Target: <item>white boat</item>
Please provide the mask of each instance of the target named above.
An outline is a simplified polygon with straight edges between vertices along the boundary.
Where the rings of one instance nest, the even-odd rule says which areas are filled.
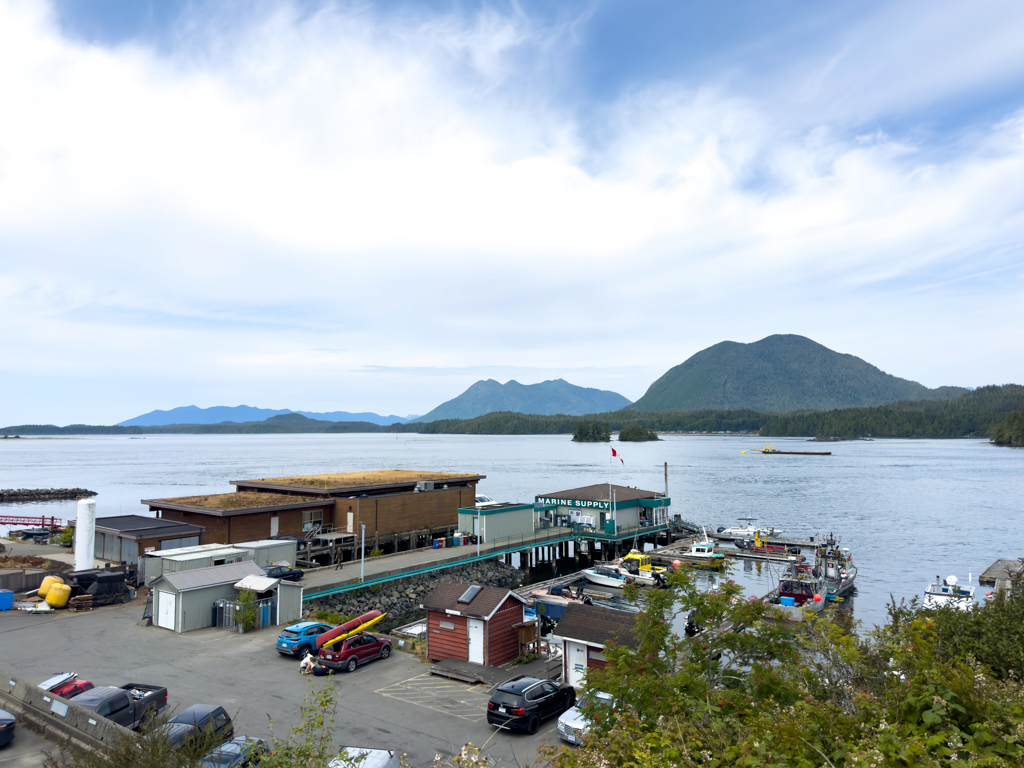
[[[634,581],[634,577],[625,570],[619,566],[611,565],[603,565],[581,571],[583,575],[589,582],[603,586],[621,588]]]
[[[973,586],[962,586],[955,575],[951,575],[944,580],[937,576],[935,582],[926,586],[923,607],[930,608],[950,607],[965,611],[970,610],[975,603],[974,593],[975,589]]]
[[[565,606],[571,603],[586,604],[590,604],[590,598],[583,594],[582,586],[574,594],[570,585],[555,585],[545,589],[541,589],[533,590],[531,594],[538,600],[551,604]]]
[[[767,532],[769,536],[777,536],[784,533],[784,529],[780,529],[755,525],[757,518],[739,518],[739,523],[746,523],[746,525],[734,526],[729,527],[721,526],[716,531],[723,536],[753,538],[754,534],[759,530]]]
[[[642,586],[655,587],[667,586],[667,581],[661,569],[655,570],[642,570],[638,568],[635,560],[621,559],[610,565],[604,565],[600,567],[609,568],[620,572]]]

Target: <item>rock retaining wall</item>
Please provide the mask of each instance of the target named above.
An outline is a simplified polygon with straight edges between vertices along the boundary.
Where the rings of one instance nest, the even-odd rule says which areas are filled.
[[[489,586],[507,587],[511,589],[519,586],[522,579],[522,571],[500,560],[494,559],[458,566],[431,573],[399,580],[381,585],[307,601],[303,606],[304,618],[312,618],[317,611],[325,610],[337,612],[343,616],[358,616],[372,610],[380,610],[398,618],[418,611],[424,597],[440,583],[446,581],[464,582]]]
[[[85,497],[97,496],[96,492],[80,488],[62,489],[0,489],[0,503],[7,502],[65,500],[73,500]]]

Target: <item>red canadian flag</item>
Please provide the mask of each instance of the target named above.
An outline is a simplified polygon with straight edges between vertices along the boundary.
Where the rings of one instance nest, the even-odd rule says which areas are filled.
[[[611,449],[613,458],[619,458],[623,465],[624,465],[624,460],[619,455],[616,450],[612,447]]]

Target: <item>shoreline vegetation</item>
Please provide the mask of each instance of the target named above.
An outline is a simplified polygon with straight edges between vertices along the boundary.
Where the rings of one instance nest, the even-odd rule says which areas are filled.
[[[704,433],[748,433],[765,437],[816,437],[859,438],[863,437],[928,438],[998,437],[998,445],[1024,445],[1024,385],[985,386],[954,399],[942,401],[903,401],[875,407],[781,413],[761,413],[749,410],[641,411],[628,408],[619,411],[581,416],[561,415],[547,416],[498,411],[474,418],[382,426],[366,422],[328,422],[309,419],[299,414],[279,415],[260,422],[126,427],[75,424],[64,427],[49,425],[22,425],[0,428],[0,435],[20,436],[61,435],[238,434],[335,433],[392,433],[507,435],[574,435],[579,425],[596,424],[610,433],[634,426],[650,432]]]

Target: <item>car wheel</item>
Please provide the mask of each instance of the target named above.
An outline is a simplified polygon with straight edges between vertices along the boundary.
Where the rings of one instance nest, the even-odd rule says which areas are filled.
[[[528,721],[527,726],[527,732],[531,735],[536,734],[539,728],[540,722],[540,718],[536,715],[532,715]]]
[[[347,663],[345,668],[347,672],[351,673],[355,671],[357,667],[357,660],[355,657],[351,657]]]
[[[381,648],[380,654],[380,659],[384,659],[388,658],[391,652],[391,646],[386,645]]]
[[[312,650],[310,646],[304,645],[298,648],[298,655],[300,659],[304,658],[308,654],[312,654]]]
[[[576,698],[574,693],[570,693],[566,695],[565,701],[565,705],[563,711],[567,711],[573,707],[576,702]]]

